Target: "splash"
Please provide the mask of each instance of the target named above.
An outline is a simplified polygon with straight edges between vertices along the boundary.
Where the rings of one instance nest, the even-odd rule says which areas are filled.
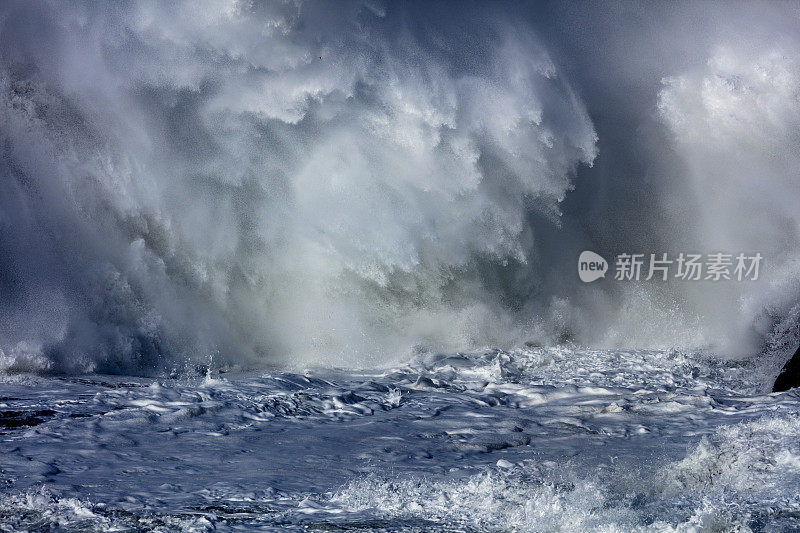
[[[3,103],[3,176],[8,185],[2,193],[4,312],[11,316],[0,335],[6,356],[31,362],[20,353],[30,346],[56,371],[146,371],[168,362],[212,357],[237,361],[308,361],[363,365],[409,351],[416,343],[442,347],[504,342],[512,329],[523,326],[486,286],[483,271],[528,261],[527,203],[535,198],[545,210],[556,210],[578,164],[590,164],[595,156],[595,133],[584,109],[540,45],[525,30],[498,19],[461,50],[430,42],[429,27],[412,31],[387,13],[356,5],[330,13],[300,5],[251,6],[235,3],[197,7],[138,4],[111,9],[13,5],[7,8],[1,88]]]
[[[635,92],[631,103],[604,105],[581,75],[565,75],[564,42],[574,35],[553,38],[530,14],[467,10],[456,16],[442,8],[351,3],[334,8],[295,3],[262,5],[233,1],[178,5],[132,3],[119,6],[6,3],[0,16],[0,177],[0,366],[7,371],[151,373],[203,365],[331,365],[357,367],[391,365],[420,347],[444,351],[573,341],[586,346],[643,348],[710,347],[733,357],[753,354],[792,326],[775,324],[798,303],[784,292],[797,279],[797,195],[798,67],[796,31],[772,24],[784,8],[768,8],[756,28],[776,29],[781,40],[745,39],[725,28],[743,26],[748,9],[732,10],[719,31],[692,37],[694,52],[681,62],[651,62],[663,81],[655,87],[637,82],[636,61],[594,51],[582,59],[604,73],[607,85],[618,78]],[[764,280],[751,286],[671,283],[620,287],[607,280],[582,288],[575,273],[564,270],[584,248],[612,257],[614,252],[702,251],[761,252],[766,259]],[[608,114],[653,117],[661,144],[642,155],[645,178],[614,165],[628,141],[610,140],[597,168]],[[665,19],[665,26],[678,26],[697,9],[688,7]],[[633,24],[624,38],[642,39],[648,28]],[[647,183],[646,203],[619,191],[640,189]],[[590,221],[599,206],[614,220]]]

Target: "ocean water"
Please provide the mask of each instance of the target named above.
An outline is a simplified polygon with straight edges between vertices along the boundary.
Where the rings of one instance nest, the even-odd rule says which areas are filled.
[[[162,531],[786,531],[800,527],[800,393],[767,394],[769,377],[750,364],[718,361],[710,354],[673,351],[600,351],[561,347],[446,354],[421,353],[403,365],[367,372],[313,369],[302,372],[268,371],[251,376],[211,372],[191,378],[139,378],[118,376],[44,377],[23,374],[2,376],[0,399],[0,531],[126,531],[144,529]]]
[[[800,343],[800,13],[796,2],[441,2],[204,0],[197,2],[76,2],[4,0],[0,2],[0,532],[5,531],[736,531],[800,531],[800,392],[770,393],[771,380]],[[615,266],[622,254],[642,254],[641,275],[582,282],[575,264],[586,250]],[[713,279],[708,258],[762,256],[759,279]],[[685,252],[705,257],[703,279],[683,279],[676,259]],[[647,268],[665,255],[674,260],[666,273]]]

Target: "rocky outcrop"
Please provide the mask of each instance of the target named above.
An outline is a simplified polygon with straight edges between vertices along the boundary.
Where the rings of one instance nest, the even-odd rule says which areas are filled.
[[[779,392],[788,390],[800,386],[800,347],[798,349],[789,361],[784,366],[781,372],[776,379],[773,388],[773,392]]]

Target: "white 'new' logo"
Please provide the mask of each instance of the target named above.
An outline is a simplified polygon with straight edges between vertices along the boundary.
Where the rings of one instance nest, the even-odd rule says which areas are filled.
[[[584,282],[591,282],[603,277],[604,277],[608,269],[608,264],[603,257],[591,251],[584,251],[579,255],[578,268],[579,278]]]

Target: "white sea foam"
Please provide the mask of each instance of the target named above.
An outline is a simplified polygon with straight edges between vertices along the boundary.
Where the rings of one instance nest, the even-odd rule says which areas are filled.
[[[0,519],[11,531],[54,526],[95,530],[142,528],[191,531],[260,528],[268,530],[349,529],[368,531],[778,531],[798,527],[800,468],[798,399],[795,393],[764,394],[752,367],[681,352],[576,350],[566,348],[450,354],[422,353],[406,364],[377,371],[309,370],[302,374],[271,372],[257,378],[215,373],[177,380],[88,376],[84,378],[5,376],[0,404],[0,451],[5,459],[0,474]]]
[[[541,46],[522,28],[501,19],[482,31],[499,31],[504,36],[450,56],[391,26],[399,23],[361,6],[315,11],[291,4],[248,7],[234,2],[228,9],[130,4],[109,9],[9,5],[7,16],[48,29],[29,33],[23,24],[4,33],[0,94],[3,117],[4,166],[3,221],[15,238],[4,241],[3,265],[22,295],[8,311],[18,318],[2,323],[2,347],[8,356],[18,342],[36,342],[60,371],[141,370],[186,358],[279,359],[288,354],[300,359],[354,364],[396,357],[418,343],[455,347],[490,341],[486,333],[505,320],[508,328],[496,331],[499,340],[524,323],[504,311],[480,279],[479,266],[528,261],[525,197],[538,199],[548,211],[564,198],[577,164],[593,162],[596,136],[588,116]],[[14,268],[10,260],[38,265],[36,272]]]
[[[665,72],[660,87],[634,87],[650,107],[633,110],[642,117],[661,116],[656,126],[671,145],[649,152],[653,201],[663,211],[636,210],[614,188],[640,187],[641,177],[604,165],[598,182],[582,179],[586,204],[560,212],[576,178],[598,159],[598,130],[581,98],[594,89],[571,84],[531,18],[488,7],[485,12],[442,15],[434,8],[353,3],[337,8],[294,4],[206,3],[195,5],[135,3],[113,6],[4,3],[0,55],[0,114],[2,121],[0,284],[2,367],[10,371],[154,373],[215,358],[219,364],[312,363],[372,368],[405,358],[415,345],[451,350],[573,339],[587,345],[608,347],[691,348],[713,344],[729,355],[753,354],[796,301],[788,289],[796,271],[796,237],[797,36],[781,26],[781,40],[736,39],[720,29],[684,61],[650,65]],[[565,272],[560,257],[577,255],[584,245],[695,247],[695,251],[763,252],[763,284],[664,284],[582,287],[575,272]],[[772,5],[755,26],[744,9],[724,15],[730,25],[767,31],[784,9]],[[586,220],[603,197],[603,209],[621,220]],[[688,7],[664,22],[682,28],[680,17],[695,18]],[[624,75],[616,64],[592,67]],[[611,162],[625,146],[610,146]],[[655,171],[669,165],[670,177]]]

